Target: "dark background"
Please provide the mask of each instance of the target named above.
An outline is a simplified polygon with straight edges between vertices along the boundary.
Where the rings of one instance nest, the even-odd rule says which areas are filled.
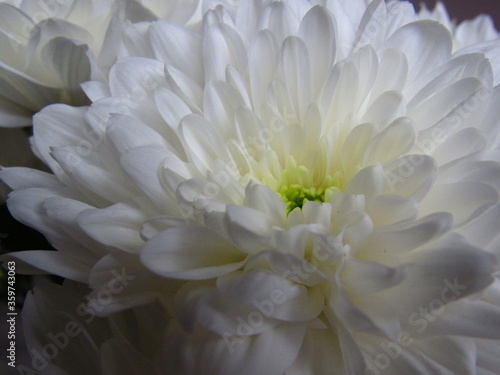
[[[445,0],[443,1],[452,19],[455,19],[461,21],[472,18],[480,14],[489,14],[494,19],[497,30],[500,28],[500,0]],[[423,1],[419,0],[410,0],[415,5],[416,9],[420,9],[420,4],[425,3],[429,9],[433,9],[436,2],[435,0],[427,0]]]

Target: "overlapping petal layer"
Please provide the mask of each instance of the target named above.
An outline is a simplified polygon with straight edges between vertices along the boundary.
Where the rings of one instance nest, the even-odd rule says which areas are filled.
[[[65,103],[73,105],[86,105],[90,102],[80,88],[80,84],[92,79],[105,81],[111,65],[115,62],[117,57],[130,55],[131,51],[126,47],[132,43],[129,24],[156,20],[160,18],[184,24],[195,11],[198,1],[194,0],[185,1],[171,0],[157,4],[153,1],[108,0],[102,1],[63,0],[45,1],[25,0],[21,1],[3,0],[0,3],[0,45],[2,52],[0,56],[0,127],[16,127],[30,125],[32,115],[51,103]]]

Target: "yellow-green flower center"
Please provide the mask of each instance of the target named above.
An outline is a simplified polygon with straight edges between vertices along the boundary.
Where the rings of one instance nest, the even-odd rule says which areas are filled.
[[[297,207],[302,208],[303,205],[308,201],[324,202],[325,198],[324,191],[318,190],[314,187],[310,188],[305,188],[296,184],[286,186],[282,186],[279,192],[282,198],[288,207],[287,211],[288,213],[292,211]]]
[[[330,201],[335,193],[344,190],[347,186],[347,179],[343,172],[337,171],[331,174],[325,174],[324,170],[319,173],[302,165],[298,165],[291,156],[288,165],[282,172],[279,186],[276,190],[281,196],[283,200],[288,206],[288,213],[297,208],[301,209],[305,203],[309,201],[324,202]]]

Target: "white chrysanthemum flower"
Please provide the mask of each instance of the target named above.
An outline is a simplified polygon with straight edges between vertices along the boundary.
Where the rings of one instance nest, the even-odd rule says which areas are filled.
[[[0,127],[14,127],[30,125],[32,115],[47,105],[54,103],[65,103],[75,105],[83,105],[88,104],[87,98],[80,88],[80,84],[91,79],[103,79],[117,56],[127,54],[120,42],[122,33],[126,33],[127,22],[151,21],[160,18],[183,23],[192,15],[198,4],[197,0],[138,1],[134,0],[55,0],[48,1],[27,0],[1,0],[0,8]]]
[[[433,374],[496,374],[500,318],[498,268],[499,247],[499,160],[500,61],[497,54],[486,59],[482,42],[454,52],[450,30],[436,21],[419,19],[409,2],[328,1],[319,6],[307,1],[259,1],[236,4],[209,4],[200,34],[168,21],[137,26],[138,34],[146,35],[151,58],[134,57],[121,60],[110,70],[108,87],[96,81],[83,87],[93,103],[88,109],[55,104],[34,117],[34,148],[55,175],[20,168],[3,170],[2,177],[14,190],[8,202],[12,215],[42,232],[59,251],[34,251],[11,254],[26,271],[41,270],[91,285],[93,298],[104,292],[112,269],[126,269],[135,279],[99,313],[104,315],[161,299],[172,317],[164,344],[158,350],[158,368],[177,374]]]

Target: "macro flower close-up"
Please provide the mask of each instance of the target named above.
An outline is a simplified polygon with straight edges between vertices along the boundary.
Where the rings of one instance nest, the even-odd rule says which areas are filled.
[[[51,172],[19,167],[1,168],[0,179],[13,190],[6,201],[13,218],[43,234],[55,250],[36,249],[1,255],[5,268],[14,265],[17,273],[55,275],[63,279],[62,285],[41,285],[28,295],[22,312],[28,352],[31,356],[30,369],[40,374],[309,375],[407,374],[480,375],[500,374],[500,38],[487,15],[459,25],[451,21],[443,5],[417,12],[409,1],[327,0],[237,1],[202,1],[202,24],[184,26],[190,12],[180,21],[166,17],[128,22],[120,44],[128,53],[115,53],[103,75],[75,81],[84,100],[70,105],[59,99],[33,116],[32,150]],[[109,53],[100,40],[94,50]]]

